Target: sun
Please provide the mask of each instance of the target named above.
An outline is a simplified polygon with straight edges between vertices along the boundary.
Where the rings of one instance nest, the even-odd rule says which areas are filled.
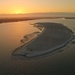
[[[27,10],[25,10],[22,8],[15,8],[11,9],[11,14],[26,14],[27,12]]]
[[[22,14],[22,12],[20,11],[16,11],[15,14]]]
[[[20,10],[18,10],[14,12],[16,13],[14,14],[23,14],[24,12]]]

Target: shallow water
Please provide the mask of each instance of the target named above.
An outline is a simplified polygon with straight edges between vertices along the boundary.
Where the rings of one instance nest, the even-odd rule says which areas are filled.
[[[24,74],[29,75],[75,75],[75,44],[70,43],[69,45],[64,48],[60,49],[56,51],[51,54],[49,54],[42,56],[29,59],[22,57],[12,56],[12,53],[14,49],[22,45],[23,44],[19,41],[23,38],[24,35],[32,33],[36,31],[37,31],[39,30],[31,25],[30,24],[38,22],[50,22],[61,23],[73,30],[74,33],[75,31],[75,19],[44,19],[40,20],[42,19],[38,20],[25,21],[21,22],[5,23],[0,24],[0,75],[26,75]]]

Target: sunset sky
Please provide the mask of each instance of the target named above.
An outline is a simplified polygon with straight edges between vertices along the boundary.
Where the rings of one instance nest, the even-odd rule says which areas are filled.
[[[75,0],[0,0],[0,14],[20,14],[29,13],[42,12],[75,12]]]

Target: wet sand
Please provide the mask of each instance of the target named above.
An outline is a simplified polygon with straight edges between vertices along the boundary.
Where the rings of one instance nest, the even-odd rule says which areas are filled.
[[[50,23],[46,22],[48,23],[44,22],[46,23],[35,23],[34,26],[39,27],[44,27],[44,29],[41,34],[34,39],[32,40],[26,44],[22,45],[22,46],[17,48],[17,49],[14,50],[12,54],[14,55],[18,55],[28,57],[33,57],[42,55],[53,52],[56,50],[65,46],[73,39],[73,33],[70,29],[63,25],[58,23]]]

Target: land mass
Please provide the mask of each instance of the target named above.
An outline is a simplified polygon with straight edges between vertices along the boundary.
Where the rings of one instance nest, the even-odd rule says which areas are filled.
[[[38,22],[40,23],[35,23],[34,26],[38,27],[36,28],[40,27],[44,27],[44,30],[40,33],[39,37],[38,35],[37,37],[26,44],[22,45],[22,46],[17,48],[13,51],[12,55],[18,55],[27,57],[31,57],[40,56],[45,54],[50,53],[54,51],[67,45],[73,38],[73,34],[72,30],[71,30],[62,24],[58,23],[54,23],[44,22],[46,23]]]
[[[30,20],[43,19],[60,19],[58,18],[67,19],[75,19],[75,17],[21,17],[15,18],[17,17],[13,18],[0,18],[0,23],[3,23],[12,22],[25,21]]]

